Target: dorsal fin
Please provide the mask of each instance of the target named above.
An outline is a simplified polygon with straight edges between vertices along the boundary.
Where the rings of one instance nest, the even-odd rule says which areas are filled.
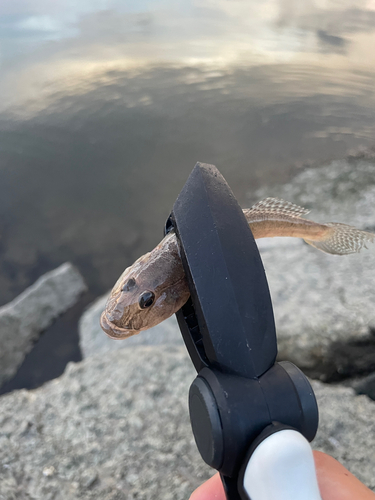
[[[268,197],[258,202],[249,209],[247,210],[250,212],[259,212],[273,214],[278,214],[289,215],[287,216],[298,218],[309,213],[311,211],[290,202],[281,199]]]

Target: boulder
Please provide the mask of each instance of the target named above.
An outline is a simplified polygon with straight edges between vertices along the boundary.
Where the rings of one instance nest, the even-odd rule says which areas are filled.
[[[54,319],[76,303],[77,299],[86,288],[84,281],[76,268],[69,263],[65,263],[54,270],[47,273],[41,277],[31,286],[9,303],[0,308],[0,386],[15,374],[24,357],[31,349],[41,333],[52,323]]]

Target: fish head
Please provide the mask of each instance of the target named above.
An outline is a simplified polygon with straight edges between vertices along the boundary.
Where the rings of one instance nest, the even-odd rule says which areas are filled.
[[[139,259],[121,275],[112,290],[100,319],[100,323],[102,328],[108,336],[114,339],[123,339],[155,326],[175,313],[185,303],[189,296],[185,275],[173,272],[165,265],[150,266],[150,253]]]

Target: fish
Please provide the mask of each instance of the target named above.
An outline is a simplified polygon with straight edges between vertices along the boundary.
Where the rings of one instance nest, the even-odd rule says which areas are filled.
[[[101,327],[108,336],[114,339],[123,339],[155,326],[177,312],[186,302],[190,295],[189,289],[182,263],[176,234],[172,230],[152,251],[142,256],[122,273],[112,290],[100,319]],[[359,252],[369,242],[374,242],[375,234],[345,224],[332,222],[318,223],[301,217],[308,214],[309,210],[279,198],[265,198],[248,209],[242,210],[255,239],[280,236],[301,238],[308,244],[326,253],[338,255],[343,255]]]

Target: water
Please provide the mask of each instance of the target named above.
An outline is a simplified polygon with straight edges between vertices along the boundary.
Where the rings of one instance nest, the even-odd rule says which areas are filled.
[[[351,149],[373,146],[375,127],[375,4],[374,0],[300,2],[289,0],[248,1],[204,0],[104,1],[21,0],[0,3],[0,255],[0,304],[8,302],[43,273],[70,259],[78,267],[89,285],[91,298],[108,290],[124,268],[159,241],[165,220],[176,197],[197,160],[215,164],[228,181],[242,205],[246,206],[247,194],[263,183],[281,183],[299,168],[346,156]],[[50,332],[66,359],[78,359],[71,346],[77,339]],[[42,359],[49,352],[47,345],[38,356]],[[73,329],[80,312],[69,320]]]

